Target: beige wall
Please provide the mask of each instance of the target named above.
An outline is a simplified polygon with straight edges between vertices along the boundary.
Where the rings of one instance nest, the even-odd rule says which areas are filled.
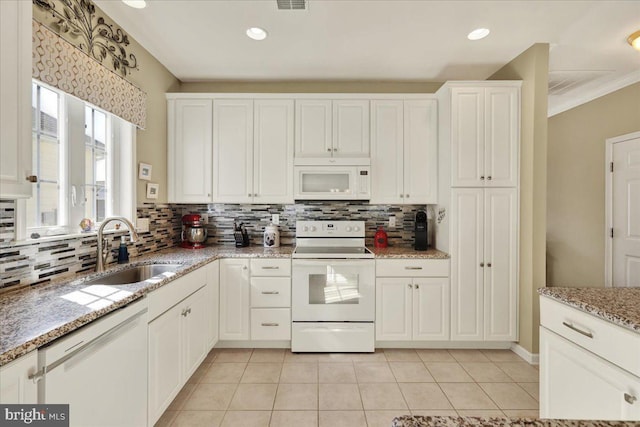
[[[547,105],[549,50],[548,44],[539,43],[532,46],[489,78],[491,80],[522,80],[521,119],[520,184],[520,252],[519,275],[519,344],[531,353],[538,353],[539,303],[537,289],[545,286],[546,209],[547,129]]]
[[[139,70],[133,70],[125,78],[147,93],[146,107],[147,111],[146,130],[137,129],[137,162],[152,164],[152,182],[160,184],[159,197],[155,202],[166,202],[167,198],[167,134],[166,105],[165,92],[174,91],[179,87],[179,81],[159,62],[147,51],[133,39],[129,36],[130,44],[126,48],[127,52],[136,55]],[[33,18],[55,31],[55,19],[34,4],[33,9]],[[138,204],[149,201],[146,197],[146,181],[137,180],[137,200]],[[77,46],[82,40],[67,33],[61,35],[69,42]],[[96,6],[96,15],[106,17],[107,23],[118,25]],[[110,63],[107,58],[103,64],[111,70]],[[62,10],[61,6],[57,3],[56,7]]]
[[[435,93],[444,82],[414,82],[364,81],[271,81],[260,82],[218,81],[216,82],[182,82],[177,92],[202,92],[223,93],[227,92],[250,93]]]
[[[604,287],[605,240],[605,139],[640,130],[640,83],[636,83],[577,107],[549,118],[548,178],[547,201],[547,284],[554,286]]]

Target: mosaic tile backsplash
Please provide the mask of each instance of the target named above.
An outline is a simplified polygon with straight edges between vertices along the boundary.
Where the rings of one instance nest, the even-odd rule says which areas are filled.
[[[271,222],[271,214],[279,214],[281,245],[293,245],[295,240],[295,228],[297,220],[361,220],[366,222],[366,244],[373,246],[373,238],[378,226],[384,226],[388,234],[390,246],[412,246],[414,237],[415,215],[420,210],[425,210],[425,205],[371,205],[360,202],[307,202],[288,205],[265,205],[211,204],[207,205],[149,204],[138,208],[137,217],[150,218],[150,233],[140,233],[140,240],[134,244],[128,243],[130,258],[174,246],[180,242],[181,216],[188,213],[198,213],[208,218],[208,245],[234,245],[233,230],[234,221],[243,222],[248,230],[253,245],[263,245],[263,229]],[[88,272],[95,268],[97,244],[96,235],[78,236],[53,240],[24,242],[17,245],[13,243],[15,232],[15,202],[8,200],[0,200],[0,292],[25,286],[43,283],[56,279],[71,278],[77,273]],[[126,230],[109,234],[111,253],[108,263],[116,263],[117,251],[121,235],[127,235]],[[397,227],[391,231],[387,226],[391,215],[396,217]],[[433,218],[432,206],[426,206],[428,215]]]

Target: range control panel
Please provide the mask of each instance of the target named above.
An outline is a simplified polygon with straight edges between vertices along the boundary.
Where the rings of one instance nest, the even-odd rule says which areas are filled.
[[[296,226],[296,238],[305,237],[365,237],[365,221],[297,221]]]

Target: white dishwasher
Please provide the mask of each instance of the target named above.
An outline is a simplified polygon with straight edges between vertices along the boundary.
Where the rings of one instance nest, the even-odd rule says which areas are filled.
[[[69,404],[70,426],[88,427],[99,426],[138,427],[147,425],[147,301],[145,299],[124,307],[82,328],[76,332],[38,350],[39,374],[41,378],[38,385],[38,402],[45,404]]]

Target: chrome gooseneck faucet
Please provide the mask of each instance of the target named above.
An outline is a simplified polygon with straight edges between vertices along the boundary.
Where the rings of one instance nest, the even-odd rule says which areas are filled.
[[[125,224],[129,231],[130,241],[135,242],[139,238],[134,226],[127,218],[121,217],[108,217],[103,221],[98,230],[97,235],[97,258],[95,271],[100,272],[104,271],[104,266],[108,253],[108,240],[103,237],[104,228],[109,223],[113,221],[119,221]]]

